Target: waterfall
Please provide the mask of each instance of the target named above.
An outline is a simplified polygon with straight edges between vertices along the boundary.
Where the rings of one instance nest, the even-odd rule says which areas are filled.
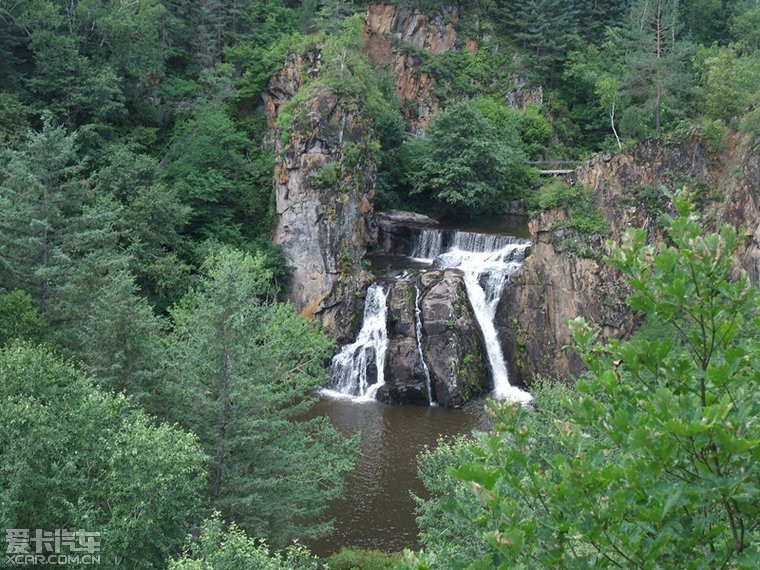
[[[521,402],[532,399],[528,393],[511,385],[505,360],[494,321],[497,308],[507,279],[522,265],[530,241],[508,236],[484,234],[460,231],[445,231],[422,228],[409,256],[439,269],[458,269],[462,274],[467,294],[484,341],[486,354],[492,374],[495,396]],[[387,324],[389,287],[374,283],[367,291],[362,326],[354,343],[345,346],[333,358],[330,370],[331,382],[326,392],[333,395],[355,397],[361,399],[374,399],[378,391],[385,383],[385,360],[389,342]],[[424,357],[422,339],[423,335],[420,302],[422,290],[415,284],[416,343],[426,381],[429,405],[434,405],[431,374]],[[403,273],[396,279],[407,279],[408,275]]]
[[[446,232],[436,229],[425,228],[420,231],[410,256],[415,259],[422,260],[430,262],[439,256],[451,250],[457,250],[478,253],[492,253],[502,251],[510,245],[516,245],[525,246],[530,245],[530,241],[510,236],[485,234],[461,231]],[[524,251],[524,247],[515,249],[515,251]]]
[[[415,294],[416,292],[415,303],[416,335],[418,352],[426,381],[429,405],[435,405],[432,393],[432,385],[430,372],[424,357],[422,345],[422,324],[420,302],[421,292],[418,286],[415,285]]]
[[[507,280],[521,265],[530,242],[508,236],[491,235],[457,231],[450,238],[444,252],[444,238],[440,231],[437,238],[431,235],[435,230],[424,229],[421,233],[412,255],[430,262],[443,269],[456,268],[462,272],[468,296],[485,341],[485,347],[494,382],[494,395],[517,401],[527,401],[532,398],[528,393],[511,385],[505,361],[494,322],[497,307]]]
[[[443,241],[443,231],[432,229],[422,229],[416,243],[411,253],[411,257],[417,259],[431,259],[442,253]]]
[[[340,352],[333,357],[330,370],[331,381],[329,391],[340,394],[373,400],[378,389],[385,384],[384,378],[385,358],[388,345],[387,322],[387,305],[388,289],[376,283],[369,287],[365,302],[363,323],[355,342],[342,348]]]

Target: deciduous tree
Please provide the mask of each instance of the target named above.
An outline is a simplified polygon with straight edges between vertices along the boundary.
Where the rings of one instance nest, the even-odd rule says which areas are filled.
[[[470,448],[476,459],[465,463],[455,475],[473,484],[488,513],[482,519],[482,537],[491,550],[486,559],[492,566],[589,567],[716,567],[757,568],[759,560],[760,528],[760,451],[758,386],[760,379],[760,322],[758,318],[758,294],[745,277],[734,275],[734,255],[744,239],[728,225],[715,234],[705,234],[689,204],[676,199],[679,217],[668,221],[666,243],[647,245],[644,230],[630,231],[609,261],[625,275],[632,292],[630,304],[673,331],[671,338],[637,338],[598,345],[596,331],[579,319],[572,326],[580,352],[585,356],[590,372],[578,382],[579,396],[568,402],[568,414],[547,434],[554,447],[537,457],[532,451],[537,442],[548,437],[531,429],[530,411],[510,404],[495,405],[495,433]]]
[[[168,425],[155,426],[153,420],[137,410],[122,396],[107,395],[93,387],[90,380],[72,366],[62,361],[46,348],[32,348],[23,344],[14,344],[0,351],[0,393],[3,404],[0,414],[0,486],[4,495],[0,505],[0,523],[6,528],[87,530],[100,533],[102,561],[110,567],[153,568],[161,565],[170,552],[183,543],[188,526],[202,518],[203,490],[205,482],[204,457],[195,437]]]

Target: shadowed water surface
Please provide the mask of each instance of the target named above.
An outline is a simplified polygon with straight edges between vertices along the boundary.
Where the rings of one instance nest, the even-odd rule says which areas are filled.
[[[335,519],[335,532],[331,536],[310,544],[315,554],[325,556],[337,551],[343,546],[388,551],[419,547],[413,502],[410,492],[423,497],[424,489],[417,475],[416,456],[427,446],[434,447],[439,437],[448,437],[488,428],[483,401],[470,402],[464,409],[452,410],[436,407],[390,406],[374,402],[355,402],[349,399],[322,397],[313,410],[312,415],[328,415],[337,429],[347,437],[361,432],[360,448],[362,455],[347,483],[346,499],[335,503],[330,510],[329,516]]]

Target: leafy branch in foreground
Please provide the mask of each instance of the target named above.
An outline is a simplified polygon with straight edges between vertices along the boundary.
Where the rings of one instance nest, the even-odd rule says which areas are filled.
[[[744,275],[737,277],[733,255],[743,242],[736,230],[725,225],[718,233],[705,235],[688,203],[675,199],[680,217],[668,220],[667,242],[648,246],[643,231],[629,231],[609,262],[624,274],[632,290],[630,305],[675,332],[671,338],[647,339],[643,335],[599,345],[597,333],[580,318],[570,323],[578,347],[590,370],[577,384],[578,396],[567,401],[568,416],[547,435],[531,431],[530,410],[504,403],[493,405],[495,433],[476,442],[468,452],[475,459],[452,471],[456,477],[472,483],[485,508],[480,528],[489,553],[471,568],[582,567],[756,568],[760,563],[760,402],[757,397],[760,378],[760,321],[757,317],[758,295]],[[547,436],[559,447],[537,457],[531,447]]]

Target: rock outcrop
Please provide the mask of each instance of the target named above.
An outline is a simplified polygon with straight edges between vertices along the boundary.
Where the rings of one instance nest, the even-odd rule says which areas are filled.
[[[441,108],[434,92],[436,81],[432,76],[421,71],[418,59],[407,50],[401,49],[400,44],[404,43],[435,55],[443,54],[453,49],[457,38],[455,26],[458,20],[458,11],[454,8],[446,8],[431,18],[413,8],[388,4],[369,4],[365,26],[365,53],[375,66],[392,71],[397,95],[404,104],[405,118],[410,122],[413,132],[420,133],[426,130],[430,117]]]
[[[387,403],[429,405],[428,384],[418,345],[417,332],[416,305],[417,291],[415,283],[410,280],[398,280],[392,284],[388,299],[389,322],[388,327],[389,343],[386,355],[386,367],[385,372],[386,386],[378,395],[378,399]]]
[[[514,75],[509,78],[513,88],[506,96],[506,104],[510,109],[524,110],[531,105],[543,105],[543,90],[542,86],[530,86],[524,77]]]
[[[755,286],[760,287],[760,136],[751,143],[747,152],[743,153],[737,161],[740,174],[738,182],[730,187],[724,199],[716,209],[716,218],[719,223],[729,223],[743,229],[745,233],[745,243],[740,255],[741,265],[748,274]]]
[[[388,300],[388,331],[389,343],[385,360],[385,386],[378,390],[377,398],[385,403],[428,405],[431,397],[441,407],[458,408],[475,396],[488,392],[492,388],[488,366],[478,325],[468,298],[462,276],[457,270],[425,272],[419,275],[396,279],[391,285]],[[417,337],[419,325],[421,338]]]
[[[413,8],[402,5],[398,6],[390,4],[369,4],[366,20],[367,29],[371,33],[381,35],[391,35],[402,41],[411,45],[418,49],[423,49],[435,55],[446,53],[453,48],[457,37],[455,26],[459,18],[457,7],[446,7],[432,17],[425,14]]]
[[[626,286],[615,271],[599,260],[608,252],[601,237],[591,238],[561,227],[568,213],[560,208],[531,221],[532,252],[502,298],[497,316],[508,359],[524,380],[537,375],[567,379],[583,370],[583,364],[576,354],[563,348],[572,343],[565,322],[580,315],[599,326],[605,338],[623,338],[635,330],[639,320],[625,305]],[[672,189],[684,187],[690,189],[702,207],[708,230],[726,222],[747,230],[747,239],[739,261],[755,284],[760,283],[760,245],[757,237],[760,230],[760,144],[752,145],[733,136],[721,152],[704,144],[697,131],[692,131],[676,141],[645,140],[632,152],[596,155],[567,178],[567,184],[579,184],[593,191],[595,203],[610,226],[610,239],[617,243],[626,227],[646,228],[651,241],[662,239],[656,219],[659,212],[672,210],[672,204],[657,188],[663,184]],[[581,242],[585,251],[567,250],[568,240]]]
[[[423,291],[420,303],[423,337],[423,353],[429,366],[434,395],[437,402],[444,407],[459,407],[473,397],[488,391],[492,386],[480,332],[470,304],[461,274],[455,271],[448,270],[440,272],[434,271],[423,274],[421,280]]]
[[[371,202],[374,195],[376,165],[366,150],[371,134],[363,122],[360,110],[325,87],[319,86],[311,90],[296,118],[285,133],[276,132],[274,143],[278,156],[275,170],[276,202],[278,222],[273,241],[280,245],[293,272],[289,297],[297,309],[307,316],[316,316],[343,341],[353,334],[353,314],[361,311],[359,293],[372,279],[360,264],[368,247],[376,241],[376,229]],[[295,56],[272,81],[263,99],[272,125],[285,101],[294,96],[301,85],[300,75],[304,73],[318,73],[318,55],[312,55],[310,61]]]
[[[413,246],[418,236],[420,228],[439,226],[438,221],[427,216],[411,212],[399,211],[377,212],[376,217],[378,229],[378,248],[385,253],[396,253],[407,254],[412,251]]]

